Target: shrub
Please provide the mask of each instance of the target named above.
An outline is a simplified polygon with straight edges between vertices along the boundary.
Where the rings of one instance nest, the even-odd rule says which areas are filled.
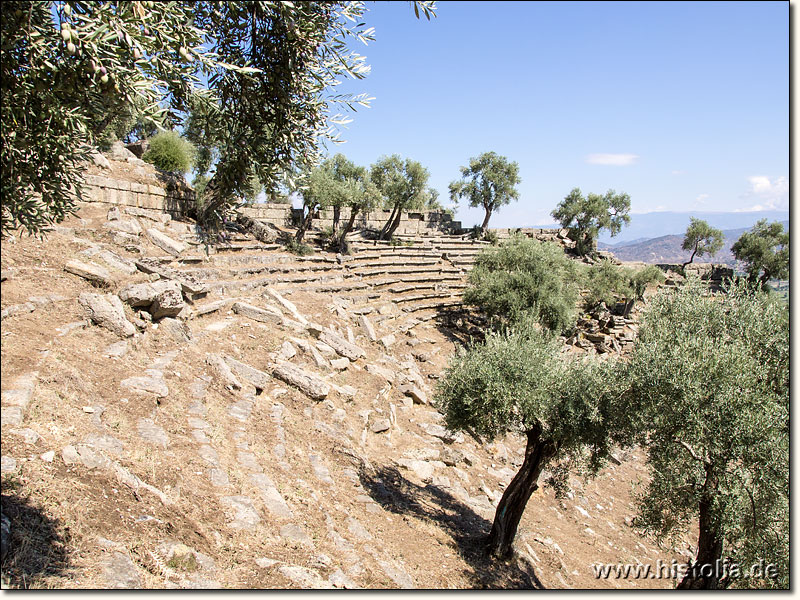
[[[295,238],[290,238],[286,243],[286,249],[290,252],[299,256],[305,256],[315,253],[312,247],[306,244],[299,242],[297,242]]]
[[[196,151],[193,145],[174,131],[162,131],[149,140],[149,150],[142,156],[143,160],[151,163],[159,169],[173,173],[184,173],[190,170],[193,164]]]
[[[665,279],[664,273],[657,267],[653,265],[649,265],[635,272],[632,278],[632,286],[637,299],[642,301],[647,285],[651,283],[662,283]]]
[[[634,293],[629,270],[615,265],[608,260],[604,260],[592,266],[585,272],[585,281],[588,292],[584,297],[584,304],[586,308],[593,308],[602,302],[609,306],[613,306],[619,297],[626,299],[632,298]]]
[[[648,284],[664,281],[664,275],[656,266],[650,265],[641,269],[637,269],[615,265],[608,260],[604,260],[585,271],[585,284],[589,291],[584,297],[584,306],[589,309],[593,308],[602,302],[609,306],[613,306],[617,300],[641,300]]]
[[[497,245],[499,242],[499,238],[498,234],[494,231],[487,229],[484,234],[483,240],[489,242],[493,245]]]
[[[576,320],[576,304],[578,300],[577,264],[566,257],[559,245],[522,237],[514,237],[495,248],[488,248],[478,255],[475,265],[469,275],[469,285],[464,294],[464,303],[480,307],[496,324],[505,325],[518,321],[527,314],[551,331],[567,332],[573,328]]]

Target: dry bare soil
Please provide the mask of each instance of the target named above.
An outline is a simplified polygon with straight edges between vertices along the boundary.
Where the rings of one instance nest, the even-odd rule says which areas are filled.
[[[340,370],[301,345],[326,350],[289,313],[256,290],[209,295],[182,314],[192,339],[151,323],[123,345],[115,334],[90,322],[77,299],[82,292],[113,293],[130,283],[149,281],[146,273],[111,270],[112,282],[102,290],[63,269],[69,259],[101,263],[91,249],[108,249],[126,260],[165,255],[142,234],[137,244],[120,245],[106,224],[107,206],[90,205],[43,240],[18,235],[2,243],[2,308],[32,304],[2,320],[2,370],[3,408],[31,375],[36,384],[21,423],[2,424],[2,506],[11,523],[10,546],[2,565],[2,587],[48,588],[169,587],[255,588],[359,587],[364,588],[673,588],[674,580],[596,579],[591,564],[684,561],[692,553],[686,539],[661,546],[632,527],[632,494],[647,475],[641,452],[629,452],[588,482],[574,475],[571,496],[559,501],[548,488],[537,491],[529,502],[517,540],[518,556],[510,562],[492,562],[482,553],[497,501],[522,460],[522,439],[514,436],[489,444],[443,431],[441,416],[431,404],[415,403],[398,389],[404,378],[431,394],[455,347],[456,334],[434,316],[403,332],[397,331],[402,316],[376,298],[375,319],[378,337],[394,333],[395,341],[388,346],[369,340],[359,318],[346,310],[343,294],[281,290],[303,317],[352,339],[366,354]],[[271,376],[263,386],[231,386],[207,363],[208,353],[229,357],[262,371],[291,353],[283,343],[293,339],[291,363],[336,386],[322,402]],[[197,317],[199,305],[228,297],[261,306],[274,305],[285,314],[282,324],[252,320],[225,307]],[[155,377],[168,389],[166,396],[129,386],[135,377]],[[175,222],[162,229],[175,239],[191,236],[191,226]],[[293,256],[273,250],[262,252],[292,262]],[[143,229],[155,224],[139,217]],[[203,254],[202,245],[186,253]]]

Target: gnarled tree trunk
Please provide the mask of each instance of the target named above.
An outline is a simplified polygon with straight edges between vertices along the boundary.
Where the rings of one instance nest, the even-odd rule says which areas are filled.
[[[308,212],[304,216],[302,223],[296,234],[295,239],[297,243],[302,243],[304,236],[305,232],[310,229],[313,219],[315,207],[308,207]]]
[[[488,542],[488,550],[490,554],[500,558],[506,558],[512,555],[512,544],[527,503],[531,495],[538,487],[538,479],[544,467],[550,459],[554,457],[557,451],[557,446],[554,441],[542,438],[542,427],[538,425],[533,429],[527,432],[527,441],[524,460],[520,469],[507,488],[497,507],[494,521]]]
[[[399,226],[402,218],[402,209],[399,209],[394,219],[385,236],[385,239],[391,239]]]
[[[338,232],[341,212],[341,207],[337,205],[333,205],[333,222],[332,227],[333,233],[335,236]]]
[[[485,232],[488,226],[493,209],[492,205],[484,205],[485,217],[481,226],[481,230]]]
[[[380,232],[379,239],[387,239],[387,234],[395,220],[395,218],[398,213],[398,206],[396,203],[393,208],[389,218]]]
[[[339,250],[341,253],[345,253],[347,249],[346,237],[352,229],[357,215],[359,211],[359,207],[351,207],[350,217],[342,230],[337,235]]]
[[[717,480],[710,464],[706,464],[706,479],[703,494],[699,502],[699,529],[698,550],[696,559],[685,575],[682,581],[678,584],[677,589],[718,589],[726,587],[726,582],[720,582],[723,541],[712,515],[713,494],[716,489]]]

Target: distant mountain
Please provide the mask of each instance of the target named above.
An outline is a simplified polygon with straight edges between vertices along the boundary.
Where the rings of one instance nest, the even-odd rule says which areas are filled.
[[[684,234],[678,235],[668,235],[636,241],[612,245],[599,242],[598,249],[610,251],[619,259],[626,262],[665,263],[671,264],[682,263],[688,260],[691,254],[681,248],[683,242]],[[742,228],[723,230],[725,240],[722,249],[713,257],[704,256],[699,258],[695,258],[695,262],[711,262],[733,266],[736,262],[731,252],[730,248],[742,234],[751,227]],[[782,223],[788,232],[789,226],[789,221],[784,219]]]
[[[683,235],[692,217],[705,220],[713,227],[725,230],[729,230],[752,227],[759,219],[765,218],[769,221],[785,221],[789,219],[789,211],[761,211],[755,212],[657,212],[631,215],[631,222],[616,237],[612,238],[602,231],[598,241],[608,244],[613,244],[617,246],[670,235]]]

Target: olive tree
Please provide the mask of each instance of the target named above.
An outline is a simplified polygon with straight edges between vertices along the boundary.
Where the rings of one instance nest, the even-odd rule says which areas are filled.
[[[766,218],[757,222],[750,231],[743,233],[733,245],[731,249],[736,259],[745,263],[749,280],[755,284],[756,280],[763,289],[770,279],[783,279],[789,276],[789,234],[780,222],[775,222],[768,224]]]
[[[431,191],[427,186],[429,172],[418,162],[408,158],[404,159],[397,155],[381,157],[370,169],[371,179],[383,197],[385,207],[391,207],[392,211],[379,236],[380,239],[390,239],[398,227],[402,217],[402,211],[412,209],[425,207],[433,197]]]
[[[356,165],[341,154],[337,154],[325,161],[311,173],[307,186],[301,191],[304,201],[304,216],[296,237],[297,241],[301,241],[304,234],[310,226],[316,210],[329,207],[333,208],[333,225],[330,242],[341,251],[346,250],[346,237],[352,228],[358,214],[369,210],[380,201],[380,194],[370,178],[367,169]],[[343,207],[349,208],[350,214],[346,223],[340,227],[340,212]]]
[[[0,163],[2,167],[2,235],[20,226],[38,235],[76,210],[78,200],[82,198],[83,172],[87,160],[100,141],[106,128],[135,109],[145,123],[161,123],[184,108],[192,88],[199,84],[198,70],[211,67],[212,57],[199,51],[204,41],[204,32],[193,26],[193,5],[186,3],[137,2],[40,2],[9,0],[2,4],[2,60],[0,64]]]
[[[330,160],[334,179],[344,187],[344,193],[333,196],[330,201],[322,205],[333,207],[333,235],[341,245],[347,235],[352,229],[359,213],[366,212],[375,207],[381,200],[380,193],[371,179],[367,168],[355,164],[340,153],[333,156]],[[349,208],[350,214],[348,220],[340,230],[340,216],[342,208]]]
[[[2,162],[2,234],[21,225],[32,233],[42,232],[75,210],[82,190],[81,172],[92,150],[102,141],[105,129],[135,109],[139,120],[169,129],[183,124],[192,94],[202,95],[209,111],[202,146],[218,148],[219,154],[205,190],[205,200],[199,218],[209,223],[240,200],[252,172],[269,188],[287,172],[307,170],[318,161],[321,142],[338,138],[338,125],[347,120],[338,110],[348,110],[369,102],[365,94],[337,95],[332,92],[344,76],[363,78],[369,70],[364,57],[351,50],[348,44],[373,40],[373,30],[363,22],[364,2],[103,2],[7,0],[2,6],[2,64],[0,68],[0,158]],[[433,2],[418,0],[413,9],[430,19],[436,6]]]
[[[461,198],[467,198],[471,207],[482,207],[486,213],[481,228],[484,232],[488,226],[492,213],[498,211],[500,207],[508,204],[513,200],[518,200],[519,193],[515,186],[521,182],[518,164],[494,152],[486,152],[475,158],[471,158],[467,167],[460,167],[462,177],[461,180],[450,182],[449,189],[451,200],[456,202]]]
[[[706,221],[692,217],[684,238],[681,249],[692,252],[689,260],[682,264],[683,269],[689,264],[692,263],[695,256],[700,257],[706,254],[713,256],[721,249],[724,242],[724,236],[721,230],[711,227]]]
[[[645,291],[649,284],[662,282],[665,278],[661,270],[653,264],[638,268],[616,265],[606,258],[584,269],[583,283],[586,289],[583,299],[585,307],[591,310],[602,302],[607,306],[611,306],[619,300],[627,303],[630,308],[635,300],[643,300]]]
[[[476,257],[475,264],[468,277],[468,285],[463,295],[464,303],[478,307],[497,324],[503,326],[517,321],[526,316],[530,316],[548,329],[564,334],[574,327],[576,319],[576,305],[579,298],[578,282],[579,278],[578,265],[567,257],[558,245],[521,236],[515,236],[505,241],[499,246],[485,249]]]
[[[628,194],[622,193],[617,194],[614,190],[608,190],[605,195],[589,193],[585,198],[579,188],[574,188],[557,206],[551,213],[552,217],[564,227],[568,229],[570,238],[576,242],[576,251],[583,256],[593,252],[599,232],[604,229],[609,231],[612,237],[616,236],[620,231],[622,227],[630,222],[630,198]]]
[[[677,291],[657,295],[646,311],[630,361],[619,379],[628,382],[614,413],[626,423],[616,427],[628,441],[646,446],[651,480],[639,497],[639,524],[660,536],[686,532],[691,526],[699,529],[697,556],[679,588],[719,588],[731,585],[784,587],[788,584],[789,488],[789,332],[787,308],[743,282],[733,283],[727,294],[714,296],[696,279]],[[720,572],[723,558],[746,570],[761,559],[776,566],[777,578],[760,581],[739,580],[736,571]]]
[[[490,333],[484,342],[454,356],[437,386],[435,398],[450,429],[467,431],[491,439],[513,431],[526,437],[526,444],[523,464],[504,492],[498,505],[488,542],[488,550],[493,555],[506,559],[512,552],[512,544],[529,498],[537,488],[542,470],[563,458],[578,456],[583,450],[589,472],[596,471],[609,451],[609,434],[605,412],[613,385],[611,376],[612,363],[566,357],[562,352],[563,344],[553,335],[542,332],[538,325],[527,319],[503,333]],[[566,477],[566,470],[554,470]]]

